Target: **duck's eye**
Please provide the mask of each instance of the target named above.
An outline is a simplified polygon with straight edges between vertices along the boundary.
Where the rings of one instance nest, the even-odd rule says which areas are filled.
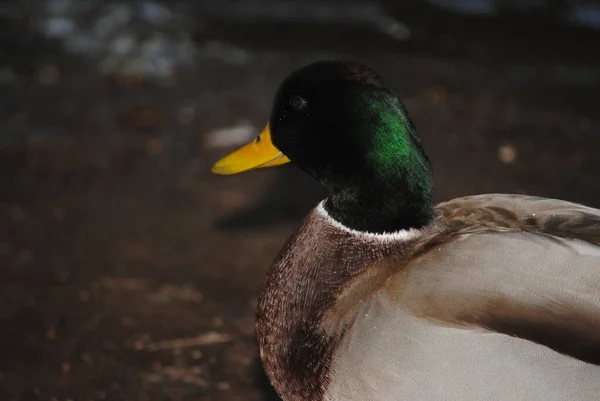
[[[259,143],[261,141],[261,137],[259,134],[255,139],[255,143]]]
[[[293,95],[290,99],[290,106],[295,110],[299,110],[303,108],[307,105],[307,101],[303,98],[297,95]]]

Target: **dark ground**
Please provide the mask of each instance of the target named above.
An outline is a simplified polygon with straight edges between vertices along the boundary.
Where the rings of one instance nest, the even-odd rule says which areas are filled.
[[[449,49],[424,41],[396,47],[379,37],[343,39],[347,28],[322,26],[323,44],[309,26],[301,25],[283,31],[275,26],[216,22],[202,33],[244,44],[253,57],[237,66],[219,59],[204,60],[195,67],[178,71],[169,82],[101,76],[89,60],[68,56],[44,41],[26,51],[4,51],[3,65],[11,65],[19,79],[1,84],[0,137],[0,400],[275,400],[260,369],[252,326],[256,297],[270,262],[298,222],[322,196],[320,188],[292,167],[225,178],[209,174],[210,164],[230,149],[210,147],[207,132],[248,119],[259,129],[268,117],[271,96],[280,80],[294,68],[314,59],[336,56],[360,59],[378,70],[398,88],[422,136],[435,168],[438,200],[485,192],[513,192],[568,199],[600,208],[600,119],[599,106],[600,72],[595,56],[598,33],[562,28],[547,32],[545,22],[507,29],[503,19],[484,22],[456,17],[451,24],[430,24],[456,43]],[[38,70],[50,62],[61,73],[54,82],[41,84]],[[406,15],[406,21],[435,21],[440,16]],[[13,25],[5,45],[23,32]]]

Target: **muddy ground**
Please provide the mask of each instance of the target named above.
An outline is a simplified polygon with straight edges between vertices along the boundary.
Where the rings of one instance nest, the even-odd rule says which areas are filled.
[[[280,80],[294,68],[319,58],[342,57],[363,60],[387,77],[399,90],[420,133],[434,165],[438,200],[476,193],[513,192],[568,199],[600,208],[600,118],[599,107],[600,71],[593,55],[589,33],[569,30],[551,52],[534,25],[530,35],[491,35],[480,22],[472,30],[459,21],[454,32],[459,48],[467,38],[477,38],[481,52],[472,55],[455,52],[368,45],[345,42],[337,27],[323,29],[335,38],[324,49],[312,35],[302,39],[303,27],[297,27],[290,45],[273,40],[279,28],[269,26],[254,37],[255,25],[221,27],[211,35],[224,35],[247,46],[252,57],[239,64],[210,58],[161,82],[101,75],[91,61],[68,55],[46,43],[27,52],[4,52],[16,75],[1,85],[0,129],[0,400],[276,400],[260,368],[254,334],[253,319],[256,299],[269,264],[299,221],[323,195],[320,188],[292,166],[227,178],[211,176],[209,165],[231,148],[215,143],[215,129],[233,126],[247,119],[258,131],[268,116],[271,98]]]

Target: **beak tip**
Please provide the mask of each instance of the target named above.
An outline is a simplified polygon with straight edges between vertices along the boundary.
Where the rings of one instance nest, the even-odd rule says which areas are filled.
[[[211,173],[216,175],[225,176],[234,175],[244,171],[246,170],[240,170],[236,169],[229,164],[225,164],[218,161],[211,168]]]
[[[217,163],[211,167],[211,173],[218,175],[227,175],[226,170],[225,168]]]

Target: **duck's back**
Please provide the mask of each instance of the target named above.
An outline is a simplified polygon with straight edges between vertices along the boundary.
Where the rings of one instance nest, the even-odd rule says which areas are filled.
[[[333,301],[319,317],[318,333],[330,340],[326,368],[321,372],[323,392],[312,399],[343,400],[532,400],[600,400],[600,211],[561,201],[509,195],[490,195],[458,199],[438,206],[439,221],[418,235],[410,235],[396,242],[381,243],[377,258],[368,262],[368,269],[348,278],[335,288]],[[349,264],[343,247],[319,260],[334,263]]]

